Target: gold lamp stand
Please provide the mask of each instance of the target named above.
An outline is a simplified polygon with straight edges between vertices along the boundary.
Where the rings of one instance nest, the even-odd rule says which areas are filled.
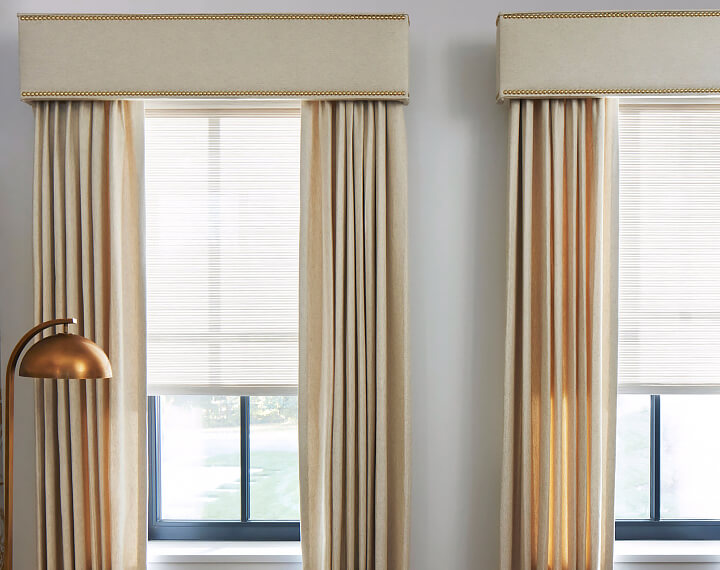
[[[69,324],[77,324],[76,318],[65,318],[46,321],[30,329],[20,340],[11,353],[7,368],[5,382],[4,431],[4,535],[2,557],[2,570],[12,570],[13,480],[14,408],[14,382],[15,370],[22,351],[34,336],[45,329],[56,326],[63,326],[63,332],[53,334],[42,339],[30,347],[20,363],[19,376],[35,378],[70,379],[106,379],[112,376],[111,364],[105,352],[96,344],[87,338],[66,332]]]

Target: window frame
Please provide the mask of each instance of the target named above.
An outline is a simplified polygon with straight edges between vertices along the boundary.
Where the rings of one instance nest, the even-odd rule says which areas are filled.
[[[720,520],[698,519],[662,519],[660,515],[661,497],[661,394],[648,394],[651,400],[650,409],[650,519],[615,519],[615,540],[720,540]]]
[[[258,521],[250,519],[250,480],[249,449],[250,428],[249,421],[249,396],[243,395],[241,399],[240,415],[241,461],[241,505],[242,519],[210,521],[196,520],[162,519],[161,514],[161,449],[160,396],[148,396],[148,540],[251,541],[300,541],[300,521]]]
[[[661,540],[665,541],[684,540],[720,540],[720,519],[664,519],[660,518],[661,498],[661,403],[662,394],[687,394],[720,393],[720,388],[673,385],[664,386],[660,393],[649,386],[618,386],[618,395],[627,394],[644,394],[651,398],[650,414],[650,515],[650,519],[615,519],[615,540]],[[625,105],[633,106],[648,105],[712,105],[720,108],[720,98],[712,96],[705,97],[626,97],[618,99],[620,109]]]
[[[218,385],[217,390],[199,391],[193,388],[181,392],[190,395],[238,395],[241,399],[240,437],[241,441],[241,486],[242,520],[195,520],[163,519],[161,515],[161,449],[160,396],[164,394],[179,393],[172,388],[163,387],[160,392],[153,390],[147,399],[148,445],[148,540],[227,541],[300,541],[300,521],[259,521],[250,519],[250,471],[249,452],[250,424],[250,395],[236,393],[233,388]],[[213,111],[259,109],[300,112],[301,101],[294,99],[192,100],[187,99],[145,100],[145,110],[209,110]],[[290,393],[270,388],[267,394],[253,391],[252,396],[267,395],[271,396]],[[292,394],[297,395],[296,389]]]

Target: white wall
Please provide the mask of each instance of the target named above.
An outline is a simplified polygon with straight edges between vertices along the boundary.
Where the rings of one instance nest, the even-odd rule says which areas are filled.
[[[716,562],[617,562],[613,566],[614,570],[720,570],[720,565]],[[160,568],[157,570],[165,570]]]
[[[410,162],[410,252],[413,441],[412,570],[492,570],[498,566],[498,518],[501,457],[504,295],[506,107],[495,105],[495,19],[498,11],[654,9],[716,9],[712,1],[681,0],[548,0],[536,3],[530,0],[415,0],[0,0],[0,355],[3,365],[15,341],[32,323],[31,209],[32,113],[28,106],[19,102],[16,12],[409,12],[411,25],[411,103],[407,110]],[[34,430],[32,388],[23,381],[17,388],[15,567],[22,570],[35,568]]]

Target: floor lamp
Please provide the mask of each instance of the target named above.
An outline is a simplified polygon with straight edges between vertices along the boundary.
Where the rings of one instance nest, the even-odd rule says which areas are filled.
[[[106,379],[112,376],[111,365],[105,352],[96,344],[85,337],[68,333],[68,325],[78,323],[76,318],[65,318],[46,321],[29,330],[21,339],[12,351],[7,367],[5,383],[4,428],[4,527],[3,570],[11,570],[12,566],[13,481],[14,402],[14,378],[16,366],[22,352],[31,339],[41,331],[48,328],[63,325],[63,331],[43,338],[28,349],[20,364],[19,376],[34,378],[69,379]]]

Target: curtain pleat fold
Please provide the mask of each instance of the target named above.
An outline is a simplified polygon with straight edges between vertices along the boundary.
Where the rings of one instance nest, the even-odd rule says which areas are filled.
[[[38,569],[144,568],[146,536],[145,339],[142,198],[142,104],[123,101],[104,102],[34,102],[35,124],[34,224],[34,290],[36,322],[63,317],[78,317],[78,333],[96,341],[110,356],[114,377],[110,380],[38,380],[36,392],[38,535]]]
[[[614,532],[614,472],[617,339],[616,295],[617,281],[617,168],[616,101],[611,99],[524,101],[510,102],[509,131],[509,197],[504,454],[501,523],[501,569],[506,570],[611,569]]]
[[[317,570],[366,569],[402,570],[408,568],[410,476],[408,333],[407,310],[407,198],[406,145],[402,104],[388,102],[304,102],[302,114],[300,300],[300,475],[303,566]]]

